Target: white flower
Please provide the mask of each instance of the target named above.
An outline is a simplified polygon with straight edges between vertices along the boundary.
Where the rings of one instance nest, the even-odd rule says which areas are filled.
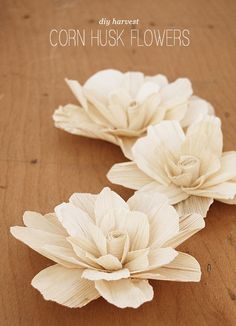
[[[210,104],[204,100],[192,95],[192,91],[191,82],[186,78],[180,78],[170,84],[164,75],[146,76],[140,72],[129,72],[123,73],[116,70],[103,70],[90,77],[82,87],[76,80],[66,80],[68,85],[79,102],[80,106],[73,105],[69,104],[63,107],[59,107],[54,113],[53,117],[56,127],[63,129],[70,133],[95,138],[100,138],[121,146],[124,153],[128,158],[131,158],[131,147],[138,138],[145,135],[148,126],[153,125],[163,120],[174,120],[181,121],[181,125],[185,127],[189,125],[194,121],[198,121],[208,114],[213,114],[214,110]]]
[[[55,214],[48,214],[44,216],[38,213],[26,212],[23,217],[26,227],[15,226],[11,228],[11,233],[17,238],[39,253],[57,263],[43,270],[32,279],[32,285],[41,292],[46,300],[52,300],[69,307],[81,307],[101,296],[111,303],[121,308],[130,307],[136,308],[145,302],[153,299],[153,290],[146,279],[178,281],[199,281],[201,276],[200,267],[196,259],[189,255],[175,250],[174,248],[198,231],[204,227],[204,219],[198,214],[187,215],[179,220],[179,216],[173,207],[168,204],[168,199],[161,195],[136,194],[126,202],[118,195],[108,188],[104,188],[101,193],[97,195],[77,193],[72,195],[68,203],[63,203],[55,208]]]
[[[108,173],[108,178],[111,182],[142,191],[160,192],[168,197],[172,205],[177,204],[176,208],[180,214],[185,213],[197,212],[206,217],[207,211],[214,199],[227,203],[236,204],[236,151],[222,152],[223,144],[223,138],[221,130],[220,120],[215,117],[208,117],[203,120],[190,126],[187,131],[186,136],[178,122],[164,121],[155,126],[150,126],[146,136],[138,140],[132,149],[133,153],[133,162],[115,164]]]

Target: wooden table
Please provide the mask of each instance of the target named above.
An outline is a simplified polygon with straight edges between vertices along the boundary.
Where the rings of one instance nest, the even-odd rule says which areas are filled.
[[[92,74],[101,69],[112,67],[123,71],[139,70],[148,74],[165,73],[171,81],[183,75],[192,80],[195,93],[211,102],[222,120],[226,150],[236,149],[235,42],[235,0],[217,0],[175,1],[136,0],[126,1],[70,0],[38,1],[2,0],[0,6],[0,72],[0,194],[1,288],[0,326],[65,325],[79,325],[83,326],[100,325],[156,325],[161,326],[182,325],[236,325],[236,235],[235,206],[214,203],[206,220],[206,228],[187,242],[180,248],[195,256],[202,265],[202,282],[195,284],[164,282],[152,282],[155,292],[155,299],[137,310],[127,309],[121,310],[100,299],[81,309],[69,309],[51,302],[46,302],[38,292],[29,285],[33,276],[52,263],[15,240],[9,233],[9,226],[22,224],[22,215],[25,210],[34,210],[44,213],[52,211],[56,204],[66,201],[73,192],[98,192],[108,184],[126,199],[133,191],[109,184],[106,174],[113,163],[124,161],[120,148],[106,142],[74,136],[54,128],[51,117],[54,110],[61,104],[77,102],[64,82],[64,78],[79,79],[82,83]],[[190,30],[191,43],[189,47],[130,47],[51,46],[49,40],[50,29],[99,29],[98,20],[103,17],[126,19],[140,19],[139,29],[185,28]]]

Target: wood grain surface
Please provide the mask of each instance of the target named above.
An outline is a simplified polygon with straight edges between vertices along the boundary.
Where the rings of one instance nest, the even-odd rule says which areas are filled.
[[[202,266],[202,279],[200,283],[151,282],[155,291],[154,300],[141,306],[138,310],[129,309],[121,310],[100,299],[81,309],[70,309],[51,302],[44,301],[40,293],[31,287],[30,282],[34,275],[52,263],[14,239],[9,232],[9,226],[22,224],[22,215],[25,210],[34,210],[44,213],[52,211],[57,204],[67,200],[73,192],[98,192],[108,184],[126,199],[132,194],[131,190],[109,184],[106,174],[113,163],[123,161],[124,157],[118,147],[103,141],[74,136],[54,128],[51,115],[60,104],[77,103],[64,81],[64,77],[83,81],[98,70],[112,67],[123,71],[139,70],[149,74],[164,73],[171,81],[183,75],[191,79],[195,93],[211,102],[222,120],[225,150],[236,149],[236,94],[235,90],[236,76],[235,66],[236,48],[236,2],[232,0],[184,0],[179,1],[133,0],[129,1],[107,0],[56,0],[52,1],[40,0],[0,0],[0,213],[0,240],[1,244],[0,265],[1,298],[0,326],[79,325],[83,326],[154,325],[163,326],[176,325],[219,326],[236,325],[236,207],[214,202],[206,221],[206,228],[188,241],[181,248],[196,257]],[[188,28],[191,34],[191,43],[189,47],[89,47],[52,47],[49,42],[49,33],[52,28],[94,29],[99,28],[98,21],[102,17],[126,19],[140,19],[139,29],[152,28]]]

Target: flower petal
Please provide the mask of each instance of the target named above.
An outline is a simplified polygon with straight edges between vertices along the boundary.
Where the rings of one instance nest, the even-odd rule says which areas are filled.
[[[125,263],[124,266],[126,268],[132,273],[140,271],[145,270],[148,268],[149,264],[148,253],[149,255],[149,248],[143,248],[145,249],[141,249],[133,251],[129,251],[126,257]]]
[[[192,123],[201,121],[206,115],[211,114],[211,112],[214,112],[212,106],[206,101],[196,96],[192,96],[189,100],[187,111],[184,117],[185,118],[181,120],[181,126],[184,127],[190,126]]]
[[[211,175],[203,185],[203,187],[215,186],[216,185],[230,180],[236,177],[236,151],[233,151],[229,152],[224,152],[221,158],[220,159],[220,168],[215,174]]]
[[[149,126],[146,136],[137,140],[132,149],[134,160],[135,162],[142,171],[150,177],[162,184],[168,185],[170,181],[165,171],[165,167],[166,163],[167,155],[176,155],[180,148],[185,138],[185,136],[179,124],[175,121],[163,121],[158,124],[154,126]]]
[[[83,107],[86,109],[87,109],[87,101],[85,96],[84,96],[82,87],[79,83],[78,81],[74,80],[70,80],[66,78],[65,80],[67,84],[71,90],[74,95],[81,105]]]
[[[181,189],[181,187],[179,187],[172,183],[167,186],[159,184],[158,182],[152,182],[142,187],[139,191],[140,192],[155,193],[159,193],[165,196],[169,199],[169,204],[172,205],[173,205],[188,198],[189,196],[189,194]]]
[[[102,280],[98,281],[95,281],[95,286],[101,296],[105,299],[110,303],[115,305],[120,308],[127,308],[125,307],[137,308],[145,302],[153,300],[153,289],[146,280],[138,280],[122,279],[117,281],[112,282]]]
[[[61,225],[61,224],[56,221],[55,222],[56,216],[53,214],[47,214],[44,216],[39,213],[30,211],[25,211],[23,217],[24,224],[28,227],[55,234],[67,236],[67,232],[65,230]]]
[[[117,213],[121,209],[128,209],[128,205],[126,203],[119,195],[112,191],[111,190],[110,188],[106,187],[99,193],[95,202],[95,207],[96,225],[101,228],[105,235],[110,231],[115,229],[116,222],[117,216],[116,217]]]
[[[175,209],[176,209],[180,216],[193,213],[199,213],[202,217],[206,217],[208,211],[210,207],[214,200],[211,198],[204,197],[198,196],[193,196],[193,195],[175,205]]]
[[[116,225],[117,225],[117,229],[120,230],[127,232],[130,242],[130,251],[133,251],[141,249],[147,248],[149,241],[149,235],[150,231],[148,218],[147,217],[144,213],[136,211],[131,211],[127,210],[126,213],[120,214],[119,218]]]
[[[122,269],[122,265],[118,258],[110,254],[105,255],[98,258],[94,257],[91,255],[87,253],[87,255],[85,255],[96,263],[103,267],[106,270],[113,271]]]
[[[89,230],[88,232],[89,224],[93,224],[93,220],[91,219],[87,213],[77,206],[75,206],[71,203],[63,203],[55,207],[55,212],[59,220],[66,230],[67,230],[68,234],[72,236],[72,237],[76,237],[80,235],[87,236],[89,235]]]
[[[96,73],[89,78],[85,83],[83,87],[87,90],[96,90],[97,93],[101,96],[106,97],[110,92],[119,88],[123,79],[123,73],[117,70],[111,69],[105,69],[107,70],[102,70]]]
[[[201,277],[201,272],[199,264],[195,258],[185,253],[179,252],[177,257],[170,263],[164,267],[158,268],[149,272],[146,272],[133,275],[132,277],[139,278],[161,280],[173,281],[188,282],[199,282]]]
[[[55,262],[59,263],[64,266],[71,268],[78,267],[79,262],[72,249],[70,245],[66,240],[64,236],[47,232],[37,229],[26,227],[22,227],[16,226],[10,228],[10,231],[13,236],[27,245],[32,249]],[[63,258],[62,256],[55,255],[51,252],[44,246],[53,246],[60,247],[62,251],[66,251],[68,256]]]
[[[221,156],[222,152],[223,140],[219,118],[211,116],[206,116],[202,121],[193,124],[188,128],[185,142],[183,144],[181,150],[181,155],[191,155],[197,157],[201,160],[200,175],[204,175],[208,172],[209,168],[214,161]]]
[[[154,245],[159,247],[170,238],[178,233],[179,229],[179,215],[173,207],[169,205],[169,201],[167,197],[158,193],[146,193],[141,191],[135,193],[127,202],[130,208],[134,210],[140,211],[145,213],[149,220],[150,230],[150,234],[149,245],[152,246]]]
[[[53,265],[43,270],[36,275],[33,279],[31,284],[35,288],[40,291],[43,296],[45,300],[51,300],[68,307],[75,308],[84,306],[93,300],[97,299],[100,295],[95,288],[93,282],[81,278],[83,270],[75,269],[68,269],[63,267],[59,265]]]
[[[189,194],[195,195],[198,196],[207,197],[219,200],[225,200],[232,199],[235,197],[236,193],[236,182],[234,182],[228,181],[230,182],[225,182],[209,187],[201,189],[197,189],[193,190],[189,189],[187,190]]]
[[[149,263],[148,271],[154,269],[159,268],[170,263],[175,259],[178,254],[178,252],[172,248],[168,247],[166,248],[162,248],[150,249],[149,256],[148,255]]]
[[[82,108],[75,105],[69,104],[65,106],[61,106],[54,112],[53,117],[54,122],[56,127],[64,130],[72,134],[83,136],[91,138],[96,138],[103,139],[112,143],[116,144],[117,142],[116,138],[112,135],[104,130],[104,126],[101,125],[102,121],[100,123],[96,123],[89,117],[87,112]]]
[[[70,197],[69,202],[70,202],[75,206],[77,206],[82,210],[88,214],[90,218],[92,218],[95,222],[95,211],[94,213],[95,202],[97,198],[97,195],[92,194],[88,193],[75,193]]]
[[[143,84],[140,88],[136,96],[136,100],[138,103],[142,103],[149,97],[154,94],[157,94],[159,92],[160,88],[158,84],[150,81],[147,81],[143,83]]]
[[[103,280],[111,281],[115,281],[121,279],[129,278],[130,277],[130,273],[128,269],[125,269],[127,268],[112,272],[106,272],[95,270],[89,269],[85,269],[83,272],[81,277],[92,281]]]
[[[153,181],[154,180],[140,170],[134,162],[123,162],[125,163],[114,164],[107,174],[107,177],[112,183],[121,185],[125,187],[137,190]]]
[[[193,213],[194,214],[184,215],[180,217],[180,228],[178,233],[167,241],[163,246],[167,247],[166,246],[174,248],[181,244],[186,240],[205,227],[205,222],[203,217],[199,214]]]
[[[123,74],[122,87],[128,91],[133,99],[135,99],[138,92],[144,82],[144,74],[140,72],[127,72]]]
[[[168,108],[176,107],[177,106],[187,101],[192,94],[192,88],[190,80],[186,78],[180,78],[175,81],[166,85],[166,86],[161,89],[162,105]]]

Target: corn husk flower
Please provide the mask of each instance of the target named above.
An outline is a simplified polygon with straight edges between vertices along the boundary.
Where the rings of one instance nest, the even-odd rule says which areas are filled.
[[[156,124],[163,120],[175,120],[180,121],[183,128],[189,125],[194,121],[198,121],[208,114],[212,114],[214,111],[211,105],[204,100],[192,95],[193,93],[191,82],[186,78],[180,78],[170,84],[164,75],[146,76],[140,72],[129,72],[123,73],[117,70],[108,69],[99,72],[90,77],[83,86],[74,80],[65,80],[79,102],[80,106],[69,104],[65,106],[60,106],[54,113],[53,117],[56,127],[63,129],[70,133],[93,138],[97,138],[105,140],[120,146],[127,157],[131,159],[131,147],[138,138],[145,135],[148,126]]]
[[[174,121],[164,121],[155,126],[150,126],[146,136],[138,140],[132,149],[133,155],[133,162],[115,164],[108,173],[108,179],[112,182],[133,189],[148,192],[159,192],[167,196],[171,204],[174,205],[180,214],[195,212],[199,213],[205,217],[208,210],[214,199],[220,201],[231,204],[236,204],[236,151],[222,152],[223,144],[223,139],[220,120],[215,117],[207,117],[201,122],[195,123],[188,128],[186,136],[179,123]]]
[[[23,216],[25,227],[16,226],[11,228],[12,235],[33,249],[56,263],[38,273],[32,280],[32,285],[41,292],[44,298],[69,307],[81,307],[101,296],[111,303],[121,308],[129,307],[136,308],[153,298],[153,289],[147,279],[192,282],[198,282],[201,276],[200,267],[196,259],[189,255],[175,250],[176,247],[196,232],[204,227],[204,219],[198,214],[193,214],[182,217],[179,221],[179,216],[174,208],[168,204],[168,199],[161,195],[136,194],[126,202],[118,195],[109,188],[105,188],[97,195],[78,193],[73,194],[68,203],[63,203],[55,208],[55,213],[43,215],[33,212],[26,212]]]

